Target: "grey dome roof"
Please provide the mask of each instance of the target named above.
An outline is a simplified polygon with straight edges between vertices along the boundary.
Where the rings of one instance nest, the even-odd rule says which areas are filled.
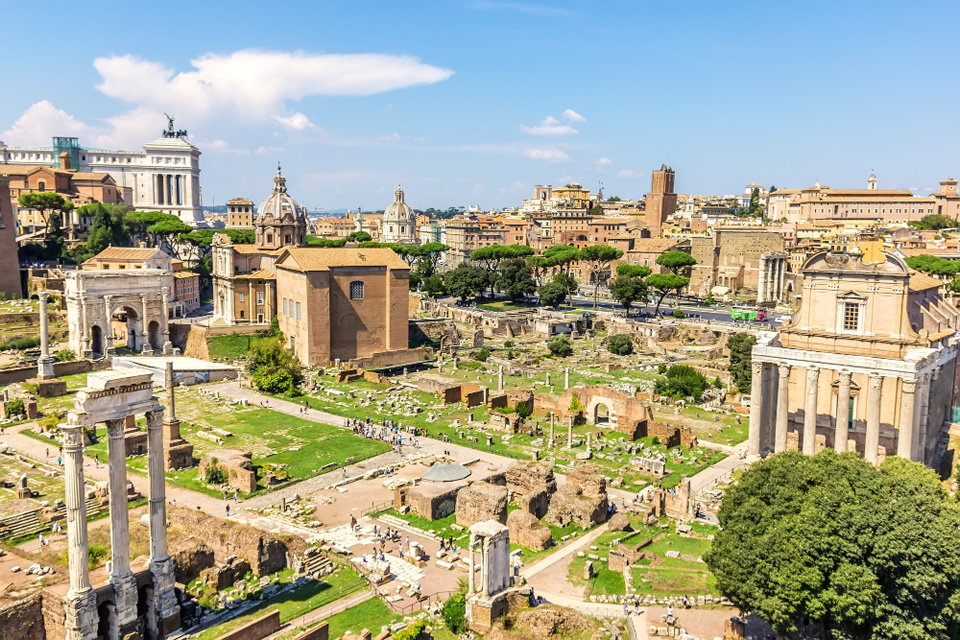
[[[456,464],[449,464],[435,463],[420,479],[436,482],[452,482],[464,479],[471,475],[471,471],[462,465]]]
[[[281,172],[279,164],[277,174],[274,179],[274,186],[272,194],[260,203],[257,210],[257,217],[261,218],[268,214],[272,215],[277,220],[281,219],[288,214],[295,219],[303,214],[303,209],[301,205],[287,193],[285,179]]]
[[[415,221],[416,215],[411,207],[404,202],[404,192],[399,185],[395,193],[395,200],[385,211],[383,217],[384,221],[392,220],[401,221]]]

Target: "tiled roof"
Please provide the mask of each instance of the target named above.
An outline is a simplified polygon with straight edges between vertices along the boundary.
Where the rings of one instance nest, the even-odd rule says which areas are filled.
[[[300,271],[322,271],[338,267],[375,266],[383,266],[392,269],[410,269],[408,265],[390,248],[350,248],[292,247],[286,249],[277,260],[276,265]]]
[[[107,259],[118,260],[146,260],[158,253],[163,253],[160,249],[154,248],[111,247],[105,249],[87,261],[89,262]]]
[[[71,177],[75,180],[89,180],[101,182],[110,177],[109,173],[95,172],[74,172]]]
[[[257,269],[259,270],[246,274],[236,275],[235,278],[240,279],[273,279],[277,276],[269,269]]]
[[[911,273],[909,280],[909,289],[913,291],[921,291],[940,287],[944,284],[936,279],[921,273]]]
[[[0,164],[0,175],[6,174],[9,175],[28,175],[40,170],[45,170],[57,174],[69,174],[70,172],[53,168],[43,165],[26,165],[4,164]]]

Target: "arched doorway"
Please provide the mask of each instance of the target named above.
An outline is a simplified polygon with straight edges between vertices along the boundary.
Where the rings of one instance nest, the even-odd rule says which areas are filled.
[[[608,424],[610,421],[610,415],[609,408],[604,403],[598,403],[595,408],[594,413],[594,424],[598,425],[603,424]]]
[[[91,350],[94,354],[101,355],[104,353],[104,345],[102,331],[98,325],[93,325],[90,330]]]
[[[155,353],[159,353],[163,347],[162,336],[160,330],[160,324],[156,321],[151,321],[148,325],[148,340]]]
[[[114,346],[118,347],[122,345],[133,351],[139,351],[142,347],[142,324],[141,319],[136,310],[130,307],[124,306],[119,309],[113,316],[113,320],[117,321],[125,325],[125,330],[122,331],[122,336],[119,330],[114,341]]]
[[[98,637],[110,640],[119,640],[119,627],[115,605],[112,601],[104,601],[98,608],[98,624],[97,633]]]
[[[144,585],[138,591],[137,614],[140,619],[144,620],[147,632],[146,637],[152,640],[158,637],[158,629],[154,604],[154,591],[152,585]]]

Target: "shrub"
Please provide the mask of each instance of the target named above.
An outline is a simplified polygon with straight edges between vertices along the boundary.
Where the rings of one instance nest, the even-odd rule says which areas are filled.
[[[393,636],[393,640],[418,640],[426,627],[426,621],[422,619],[413,623]]]
[[[674,310],[673,315],[675,318],[682,319],[686,317],[686,314],[682,311],[678,309]]]
[[[77,359],[76,354],[72,350],[68,349],[64,349],[56,353],[55,358],[57,362],[65,362],[72,361]]]
[[[504,346],[505,348],[509,348],[513,347],[513,342],[509,340],[508,340],[504,342]]]
[[[485,368],[481,363],[473,361],[463,361],[458,364],[459,368],[471,370],[484,370]]]
[[[568,408],[569,411],[578,411],[582,409],[581,401],[578,395],[574,394],[571,399],[570,404]]]
[[[508,349],[506,355],[507,359],[512,360],[515,358],[515,353],[512,349]]]
[[[490,351],[486,347],[482,347],[473,356],[474,360],[481,362],[485,362],[490,356]]]
[[[555,335],[547,343],[548,348],[553,355],[564,357],[569,356],[573,351],[573,347],[568,337],[560,335]]]
[[[465,589],[460,589],[444,603],[441,611],[441,615],[446,626],[453,633],[459,635],[463,633],[467,630],[466,614],[466,602]]]
[[[275,337],[282,338],[282,333],[279,326],[279,316],[274,316],[272,320],[271,319],[270,330]]]
[[[631,337],[626,334],[618,334],[611,337],[608,342],[608,349],[612,354],[625,356],[633,353],[633,343]]]
[[[666,364],[662,363],[658,365],[658,373],[663,374],[665,374],[668,368]]]
[[[657,394],[678,398],[693,397],[695,401],[699,402],[705,389],[710,385],[709,380],[693,368],[687,365],[674,365],[667,370],[664,377],[657,380],[655,384],[655,390]]]
[[[6,403],[5,408],[5,414],[7,417],[25,414],[25,409],[23,401],[19,399],[15,399]]]
[[[2,349],[8,349],[21,350],[34,348],[40,345],[40,337],[21,337],[13,339],[2,345]]]
[[[205,469],[204,476],[204,480],[207,484],[214,485],[219,485],[223,484],[228,480],[227,475],[224,471],[218,464],[216,458],[212,458]]]
[[[532,414],[532,409],[530,405],[525,402],[517,404],[516,411],[520,418],[525,419]]]

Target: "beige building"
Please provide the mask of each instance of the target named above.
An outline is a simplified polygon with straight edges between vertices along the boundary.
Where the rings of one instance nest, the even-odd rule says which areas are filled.
[[[254,217],[253,208],[253,202],[245,198],[235,198],[227,201],[227,211],[226,228],[253,228],[253,221]]]
[[[291,247],[282,250],[275,263],[277,288],[280,298],[279,325],[288,341],[288,347],[306,366],[327,366],[335,360],[348,361],[370,358],[388,365],[394,356],[401,365],[417,358],[407,358],[409,266],[390,248],[338,248],[332,249]]]
[[[787,257],[783,250],[783,236],[779,231],[762,228],[746,229],[736,228],[732,229],[716,229],[712,237],[694,237],[689,239],[692,255],[697,261],[691,272],[689,290],[692,294],[702,297],[732,293],[742,288],[760,293],[761,283],[775,278],[777,291],[772,286],[767,297],[759,301],[778,299],[784,276],[787,271]]]
[[[471,253],[475,250],[482,247],[506,244],[507,230],[505,226],[493,219],[483,216],[465,216],[450,219],[445,223],[442,241],[451,248],[444,255],[444,264],[451,268],[455,267],[468,261]]]
[[[938,295],[939,281],[911,271],[900,258],[886,252],[844,253],[819,252],[808,259],[802,269],[802,298],[797,313],[775,334],[763,335],[753,350],[753,387],[748,445],[750,455],[796,448],[810,455],[825,447],[859,452],[870,462],[878,463],[887,455],[896,455],[936,466],[938,444],[945,435],[944,425],[951,420],[955,402],[958,310]]]
[[[940,214],[956,219],[960,216],[960,196],[957,192],[957,180],[948,178],[940,182],[940,191],[928,197],[915,197],[911,191],[895,189],[878,189],[875,175],[871,174],[867,189],[833,189],[818,183],[806,189],[782,189],[769,194],[767,216],[774,220],[785,220],[790,223],[799,223],[827,219],[861,219],[880,220],[888,224],[904,224],[919,220],[927,215]]]

